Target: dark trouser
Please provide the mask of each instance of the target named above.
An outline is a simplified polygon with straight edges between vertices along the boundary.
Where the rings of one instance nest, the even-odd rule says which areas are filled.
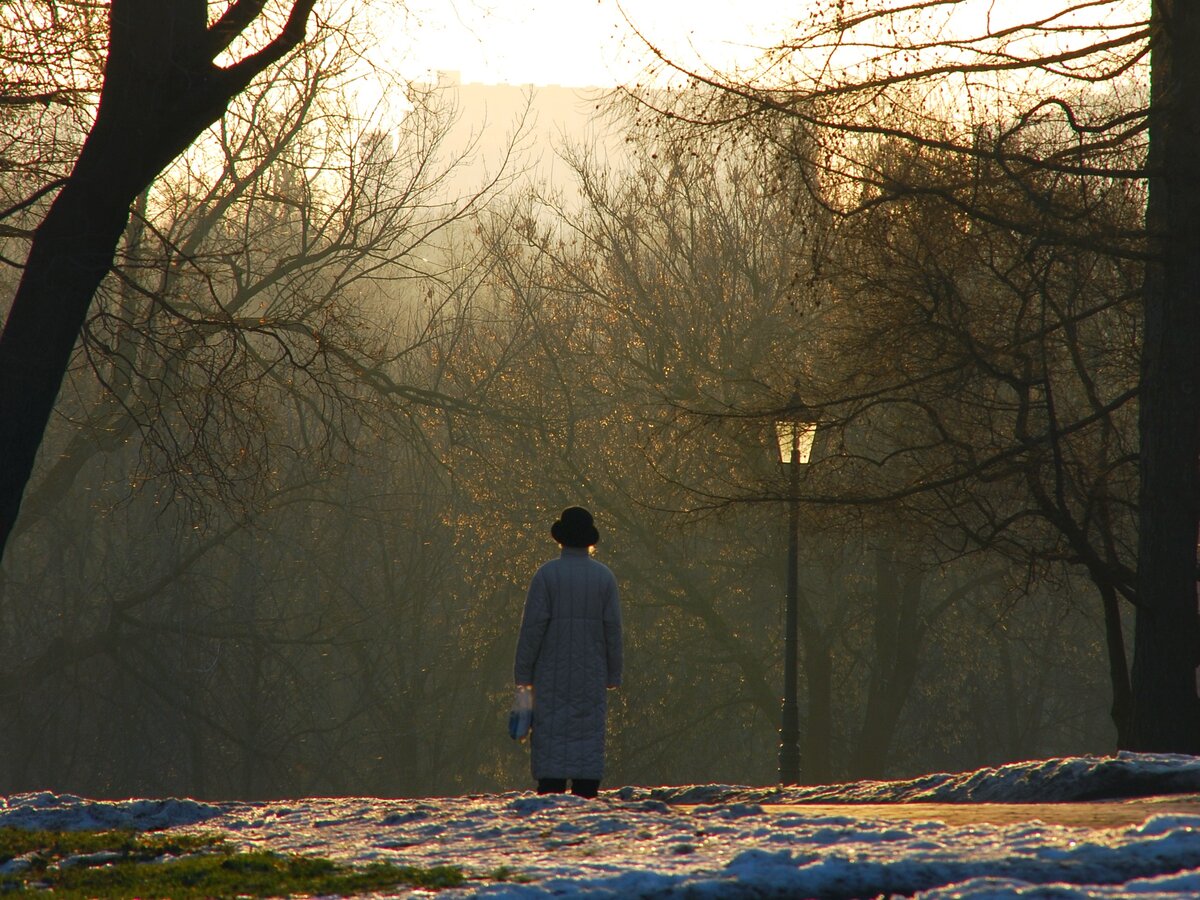
[[[596,798],[600,783],[599,779],[585,779],[573,778],[571,782],[571,794],[586,798]],[[568,779],[562,778],[544,778],[538,780],[537,794],[557,793],[566,793]]]

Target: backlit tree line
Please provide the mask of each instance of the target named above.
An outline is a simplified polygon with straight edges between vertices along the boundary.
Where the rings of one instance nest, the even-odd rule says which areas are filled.
[[[897,776],[1143,744],[1129,671],[1138,589],[1139,427],[1147,263],[1145,143],[1133,123],[1147,101],[1137,62],[1104,71],[1112,90],[1094,101],[1125,138],[1081,144],[1077,120],[990,107],[971,120],[914,111],[904,75],[893,72],[867,130],[839,104],[854,91],[830,85],[799,103],[749,79],[696,78],[682,92],[645,94],[623,111],[630,161],[606,166],[584,147],[565,148],[574,191],[495,180],[462,197],[446,189],[455,153],[441,144],[454,114],[436,93],[411,88],[394,121],[362,111],[347,86],[361,40],[350,16],[322,18],[280,63],[265,68],[203,135],[138,193],[76,346],[0,569],[0,791],[54,788],[92,794],[429,794],[527,787],[526,755],[504,734],[516,629],[528,576],[554,550],[547,529],[561,508],[578,502],[593,509],[623,594],[629,672],[611,718],[610,783],[772,782],[776,779],[789,478],[774,456],[773,421],[804,407],[820,422],[812,460],[799,477],[802,774],[812,782]],[[104,8],[81,2],[45,29],[34,4],[11,4],[4,89],[0,237],[6,296],[13,296],[34,231],[80,150],[105,72]],[[819,29],[864,27],[841,6]]]

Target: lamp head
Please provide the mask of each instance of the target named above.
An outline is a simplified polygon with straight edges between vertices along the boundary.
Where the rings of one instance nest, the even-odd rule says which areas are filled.
[[[800,399],[798,394],[794,393],[784,414],[775,423],[775,430],[781,462],[786,465],[795,464],[805,464],[809,462],[818,425],[816,415]]]

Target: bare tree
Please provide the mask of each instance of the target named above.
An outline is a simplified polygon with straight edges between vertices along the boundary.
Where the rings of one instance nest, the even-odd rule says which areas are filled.
[[[22,551],[4,566],[0,610],[0,692],[8,699],[4,747],[10,789],[58,777],[91,792],[343,791],[367,770],[380,792],[418,791],[454,756],[424,755],[410,767],[379,762],[398,735],[416,747],[404,703],[424,704],[423,693],[472,687],[460,669],[425,677],[440,641],[429,635],[447,592],[438,567],[447,546],[414,539],[422,528],[436,533],[444,487],[421,433],[442,406],[453,406],[427,362],[436,347],[452,353],[460,312],[448,297],[473,260],[441,268],[441,250],[485,196],[451,197],[444,186],[448,164],[435,161],[449,121],[437,98],[414,89],[404,94],[413,109],[386,129],[351,104],[344,91],[353,35],[331,31],[232,100],[222,120],[139,194],[106,278],[90,306],[85,326],[16,529]],[[335,779],[324,760],[351,752],[378,749]],[[354,550],[372,543],[380,572],[354,564]],[[439,741],[456,746],[451,719],[438,722]],[[62,699],[48,715],[36,710],[52,695]]]
[[[979,208],[967,182],[944,187],[941,198],[964,214],[1065,246],[1081,247],[1143,264],[1141,370],[1138,388],[1140,437],[1135,653],[1132,670],[1130,727],[1121,740],[1132,749],[1190,752],[1200,751],[1200,709],[1195,674],[1200,658],[1200,627],[1195,602],[1200,501],[1200,429],[1193,391],[1200,380],[1200,356],[1193,351],[1200,331],[1200,309],[1190,291],[1200,262],[1200,211],[1180,199],[1193,193],[1199,165],[1195,139],[1200,66],[1193,51],[1200,15],[1191,4],[1159,0],[1144,5],[1120,1],[1054,4],[1034,15],[1012,15],[992,5],[961,2],[838,3],[797,26],[754,73],[717,73],[659,58],[664,65],[714,89],[700,105],[668,106],[659,95],[644,95],[642,102],[697,127],[730,129],[768,139],[799,166],[818,194],[843,212],[855,207],[853,184],[869,171],[874,137],[889,137],[970,160],[992,160],[1036,205],[1037,217]],[[1144,228],[1105,230],[1073,205],[1059,206],[1044,188],[1054,174],[1100,182],[1123,180],[1148,185]],[[800,155],[781,137],[799,129],[808,136]]]
[[[927,534],[952,555],[977,548],[1006,556],[1036,574],[1063,563],[1081,567],[1098,589],[1107,623],[1114,720],[1122,744],[1130,727],[1129,679],[1120,604],[1136,602],[1133,565],[1136,455],[1130,440],[1135,414],[1138,264],[964,216],[940,198],[946,184],[971,182],[977,207],[1009,216],[1029,201],[993,166],[903,147],[890,147],[876,167],[882,183],[904,185],[906,196],[891,196],[854,216],[839,230],[840,246],[826,266],[839,292],[831,352],[823,365],[838,368],[844,384],[832,406],[849,429],[859,420],[877,435],[846,460],[854,476],[842,489],[856,504],[891,497],[931,526]],[[1043,190],[1063,209],[1073,202],[1101,228],[1136,227],[1139,192],[1061,177],[1056,188]]]
[[[301,44],[315,0],[296,0],[273,39],[226,66],[215,62],[263,18],[263,2],[236,0],[210,24],[208,4],[202,0],[113,0],[109,13],[109,44],[97,116],[74,166],[34,236],[25,269],[0,340],[0,536],[0,553],[8,540],[46,426],[97,288],[109,269],[134,200],[160,171],[223,113],[229,100],[241,92],[256,76]]]

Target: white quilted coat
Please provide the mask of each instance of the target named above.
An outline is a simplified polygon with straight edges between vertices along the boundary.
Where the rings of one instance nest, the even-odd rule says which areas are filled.
[[[604,772],[606,688],[620,686],[622,671],[621,617],[616,579],[607,567],[590,557],[587,549],[563,548],[560,557],[541,566],[529,585],[518,641],[514,669],[515,683],[534,685],[531,767],[534,778],[602,779]]]

